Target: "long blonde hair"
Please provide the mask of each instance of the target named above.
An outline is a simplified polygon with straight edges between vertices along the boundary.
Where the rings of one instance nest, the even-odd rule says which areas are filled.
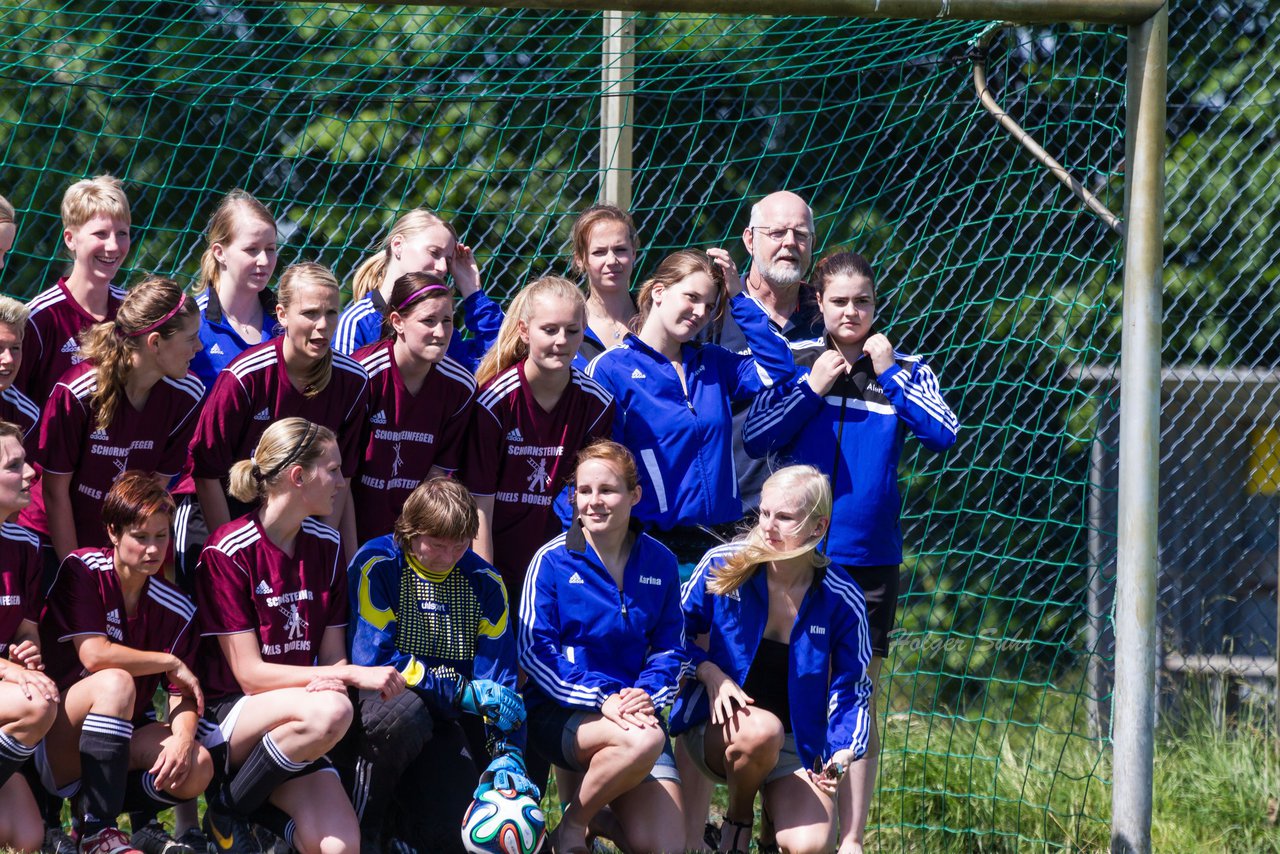
[[[716,595],[727,595],[738,589],[764,564],[811,555],[814,567],[821,568],[830,564],[830,559],[815,549],[827,532],[822,530],[809,542],[791,551],[779,551],[766,546],[758,522],[749,532],[737,540],[743,547],[731,555],[714,573],[706,588]],[[780,469],[769,477],[762,486],[762,491],[776,489],[802,496],[803,517],[799,524],[806,527],[820,518],[830,520],[832,509],[832,495],[829,479],[815,467],[806,465],[794,465]]]
[[[307,285],[317,285],[339,292],[340,288],[336,278],[328,268],[316,262],[301,262],[290,265],[282,274],[278,287],[278,306],[286,313],[296,294],[298,288]],[[326,388],[332,377],[333,350],[331,345],[303,379],[305,384],[303,393],[306,398],[313,398]]]
[[[114,319],[89,327],[80,334],[80,347],[83,357],[94,365],[96,370],[96,388],[92,401],[97,413],[96,427],[106,430],[125,399],[125,385],[132,370],[132,355],[140,349],[151,332],[157,332],[166,340],[178,333],[189,318],[198,317],[199,310],[193,299],[187,298],[177,283],[165,277],[151,275],[130,289],[121,304]]]
[[[265,496],[279,482],[291,465],[301,465],[305,469],[321,456],[324,442],[336,442],[335,434],[331,430],[300,417],[290,417],[272,423],[261,436],[251,459],[238,461],[231,468],[229,475],[229,493],[236,499],[246,503]]]
[[[564,299],[572,303],[581,320],[585,323],[586,313],[586,300],[580,289],[569,280],[558,276],[545,276],[524,287],[511,302],[494,345],[484,357],[476,372],[476,383],[482,386],[491,379],[528,356],[528,345],[520,338],[520,326],[523,322],[527,326],[532,317],[537,300],[546,297],[556,297]]]
[[[392,244],[397,237],[408,237],[436,226],[444,227],[456,242],[457,234],[452,225],[433,212],[423,208],[416,208],[401,216],[379,244],[377,253],[369,257],[358,266],[353,276],[351,302],[356,302],[372,291],[380,288],[386,276],[386,271],[392,257]]]
[[[226,245],[235,239],[237,216],[241,214],[248,218],[276,227],[275,221],[268,209],[252,195],[245,190],[237,188],[230,191],[222,198],[209,220],[206,232],[206,247],[200,259],[200,273],[193,289],[198,293],[208,288],[216,288],[219,280],[220,269],[212,248],[216,244]]]

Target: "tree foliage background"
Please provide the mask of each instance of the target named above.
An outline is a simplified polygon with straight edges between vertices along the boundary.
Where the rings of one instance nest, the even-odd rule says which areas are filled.
[[[994,124],[973,95],[970,51],[984,24],[637,14],[634,210],[643,242],[636,283],[673,247],[727,245],[746,266],[739,238],[753,200],[777,188],[808,196],[818,217],[819,251],[851,246],[872,258],[880,276],[881,325],[906,350],[928,354],[965,426],[960,444],[943,459],[911,450],[903,465],[909,559],[902,625],[906,643],[891,662],[888,706],[922,715],[975,715],[1016,739],[1044,728],[1046,702],[1070,709],[1063,731],[1100,756],[1097,740],[1077,725],[1090,689],[1081,681],[1086,662],[1106,662],[1110,651],[1088,633],[1089,536],[1114,537],[1113,522],[1090,526],[1089,453],[1115,403],[1082,377],[1082,365],[1114,365],[1119,353],[1120,242]],[[540,272],[567,272],[570,221],[598,192],[601,18],[595,13],[244,2],[0,0],[0,191],[19,207],[19,241],[0,282],[10,294],[32,295],[60,273],[58,202],[67,184],[106,171],[124,177],[135,209],[130,277],[152,270],[190,281],[196,271],[204,224],[222,192],[244,186],[276,212],[284,239],[282,262],[318,258],[345,280],[400,213],[419,204],[443,211],[478,252],[489,291],[503,297]],[[1174,1],[1171,10],[1165,356],[1170,364],[1271,370],[1280,365],[1279,215],[1276,14],[1264,0]],[[1125,43],[1122,30],[1084,26],[1007,28],[990,49],[989,75],[997,99],[1115,211],[1122,208]]]

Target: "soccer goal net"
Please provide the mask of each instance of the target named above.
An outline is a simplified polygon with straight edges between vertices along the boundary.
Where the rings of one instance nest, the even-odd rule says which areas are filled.
[[[1104,847],[1110,795],[1105,726],[1090,717],[1099,693],[1086,676],[1106,654],[1096,642],[1100,614],[1088,613],[1091,558],[1114,534],[1089,523],[1090,448],[1102,413],[1078,365],[1113,362],[1119,348],[1119,238],[997,126],[974,93],[973,63],[982,54],[993,97],[1114,211],[1122,205],[1124,30],[1081,26],[1007,28],[978,47],[986,23],[643,14],[634,16],[632,203],[642,242],[636,282],[674,248],[724,246],[745,266],[741,235],[754,199],[785,188],[808,198],[816,217],[816,254],[847,247],[869,256],[879,276],[882,330],[902,349],[926,355],[963,423],[959,444],[942,458],[909,446],[902,466],[906,559],[897,634],[880,683],[878,710],[884,746],[870,837],[881,850]],[[477,251],[487,291],[503,298],[536,274],[568,271],[571,217],[599,196],[602,18],[599,13],[282,3],[0,0],[0,191],[18,207],[18,241],[0,282],[9,294],[33,295],[64,269],[57,204],[69,182],[106,171],[123,178],[133,204],[135,233],[128,280],[147,270],[193,279],[209,214],[222,193],[240,186],[264,201],[282,224],[282,263],[311,258],[331,266],[344,283],[401,212],[420,205],[442,212]]]

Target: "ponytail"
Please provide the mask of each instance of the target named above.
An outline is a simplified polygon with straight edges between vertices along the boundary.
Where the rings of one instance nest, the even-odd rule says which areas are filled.
[[[91,402],[97,414],[96,427],[105,430],[111,424],[125,397],[125,385],[132,370],[132,356],[154,331],[166,340],[177,333],[188,318],[197,317],[199,310],[193,299],[188,299],[176,282],[167,278],[151,275],[129,290],[113,320],[93,325],[80,334],[81,354],[96,367],[96,388]]]
[[[406,238],[432,227],[439,226],[445,228],[456,242],[457,234],[451,225],[435,213],[423,208],[416,208],[401,216],[395,223],[379,244],[377,253],[364,260],[353,273],[351,302],[356,302],[371,292],[380,289],[386,276],[392,256],[392,246],[397,237]]]
[[[292,465],[300,465],[305,469],[321,456],[324,442],[336,442],[335,434],[329,429],[299,417],[290,417],[272,423],[261,436],[251,459],[238,461],[231,468],[229,476],[229,491],[232,497],[246,503],[265,498]]]
[[[496,342],[482,360],[476,372],[477,385],[482,386],[496,376],[528,356],[528,345],[521,339],[520,332],[521,323],[527,325],[531,319],[536,301],[544,297],[555,297],[567,300],[574,304],[581,318],[585,321],[586,311],[586,301],[580,289],[567,279],[556,276],[545,276],[528,285],[520,291],[512,301],[500,328]]]

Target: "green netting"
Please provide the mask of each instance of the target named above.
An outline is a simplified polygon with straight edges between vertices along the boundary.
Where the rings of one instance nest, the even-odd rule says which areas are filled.
[[[883,756],[870,838],[880,850],[1096,848],[1107,844],[1108,752],[1093,712],[1108,691],[1085,680],[1091,667],[1105,672],[1107,616],[1086,597],[1092,563],[1113,535],[1088,524],[1089,449],[1101,414],[1075,366],[1112,361],[1118,348],[1118,241],[996,127],[974,98],[969,49],[985,24],[638,14],[635,65],[634,209],[644,243],[637,281],[672,247],[726,245],[745,263],[739,238],[752,200],[784,187],[808,196],[817,215],[819,250],[848,246],[872,256],[880,275],[885,331],[906,349],[928,354],[964,424],[959,445],[943,458],[910,450],[903,464],[907,558],[899,635],[879,685]],[[286,238],[281,261],[318,258],[346,279],[401,210],[422,204],[445,212],[479,254],[487,289],[504,296],[537,272],[567,270],[570,217],[598,195],[601,16],[594,13],[205,2],[2,2],[0,29],[0,188],[19,208],[19,240],[3,283],[8,292],[30,295],[60,273],[58,200],[70,181],[107,170],[126,179],[136,218],[132,270],[194,276],[204,222],[221,192],[242,185],[275,210]],[[1059,27],[1007,30],[993,45],[988,73],[1002,103],[1082,179],[1119,209],[1124,42],[1115,30]]]

